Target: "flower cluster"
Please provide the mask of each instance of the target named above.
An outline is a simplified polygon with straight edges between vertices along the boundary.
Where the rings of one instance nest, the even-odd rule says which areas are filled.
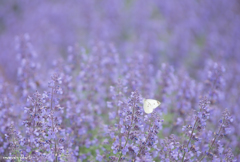
[[[118,124],[115,124],[115,127],[110,127],[109,133],[114,142],[112,143],[112,147],[113,153],[119,156],[111,156],[111,160],[116,160],[121,161],[125,159],[134,159],[138,161],[142,159],[147,159],[152,160],[154,156],[152,155],[151,150],[153,148],[157,148],[158,139],[157,135],[162,128],[162,124],[163,120],[160,119],[159,115],[155,112],[150,115],[144,115],[143,108],[139,106],[140,100],[139,92],[135,91],[136,92],[132,92],[131,96],[127,102],[122,102],[119,106],[119,115],[117,120]]]
[[[24,108],[26,119],[22,122],[26,129],[24,135],[24,136],[19,132],[14,129],[12,124],[8,129],[8,132],[5,136],[9,141],[12,151],[15,155],[27,157],[31,156],[31,158],[37,161],[45,161],[49,160],[52,161],[56,159],[55,161],[60,161],[58,160],[68,157],[64,147],[65,137],[65,130],[61,128],[61,119],[57,115],[62,108],[59,104],[58,98],[55,96],[63,93],[59,85],[61,82],[61,78],[56,74],[52,76],[52,79],[49,83],[50,92],[45,92],[41,95],[37,90],[32,96],[28,96],[28,104]]]

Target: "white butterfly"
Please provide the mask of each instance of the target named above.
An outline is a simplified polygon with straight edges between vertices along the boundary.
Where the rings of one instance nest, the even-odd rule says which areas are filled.
[[[144,104],[143,105],[145,113],[150,114],[148,113],[152,113],[154,109],[158,107],[158,106],[162,103],[157,100],[151,99],[144,99]]]

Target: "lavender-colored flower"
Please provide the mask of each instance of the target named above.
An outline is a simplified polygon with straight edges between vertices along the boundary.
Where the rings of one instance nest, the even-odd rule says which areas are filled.
[[[6,157],[14,158],[21,157],[32,157],[21,161],[52,161],[56,162],[65,161],[152,161],[240,161],[240,131],[239,127],[240,83],[240,34],[239,30],[240,26],[239,2],[235,0],[230,1],[222,0],[199,1],[177,0],[167,1],[121,0],[109,1],[90,0],[73,1],[28,1],[19,0],[17,1],[1,1],[0,10],[0,100],[0,154],[3,161],[12,161]],[[162,103],[150,114],[145,114],[142,107],[144,98],[157,100]]]

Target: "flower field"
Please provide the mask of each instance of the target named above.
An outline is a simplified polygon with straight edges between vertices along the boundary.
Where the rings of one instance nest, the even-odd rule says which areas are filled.
[[[59,0],[1,0],[0,5],[0,124],[0,161],[61,162],[65,161],[74,162],[179,162],[235,162],[240,161],[240,9],[240,2],[236,0],[191,0],[167,0],[71,0],[67,1]],[[153,108],[154,102],[158,105]]]

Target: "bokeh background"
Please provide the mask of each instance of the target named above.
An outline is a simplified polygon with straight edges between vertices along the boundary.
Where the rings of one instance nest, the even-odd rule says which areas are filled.
[[[16,56],[15,47],[15,36],[27,33],[30,35],[34,48],[38,55],[38,60],[43,67],[48,67],[52,60],[61,57],[66,57],[67,53],[67,46],[77,44],[85,47],[96,41],[110,42],[114,44],[123,58],[135,51],[143,51],[154,57],[154,64],[158,65],[163,62],[168,62],[177,68],[182,67],[187,68],[192,75],[195,75],[194,70],[202,67],[208,58],[226,63],[236,63],[239,61],[240,31],[240,2],[237,0],[211,0],[207,1],[197,0],[192,1],[184,0],[183,1],[171,0],[167,1],[155,0],[146,1],[142,0],[73,0],[69,1],[57,0],[36,1],[24,0],[0,0],[0,47],[1,51],[0,58],[1,71],[8,78],[13,81],[16,79],[16,68],[15,60]]]

